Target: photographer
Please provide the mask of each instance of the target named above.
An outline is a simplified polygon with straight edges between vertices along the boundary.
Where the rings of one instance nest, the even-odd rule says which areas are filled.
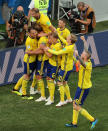
[[[87,5],[83,2],[79,2],[77,5],[78,10],[80,13],[80,19],[76,19],[75,22],[77,22],[81,23],[81,33],[92,33],[96,25],[96,22],[94,10],[88,5]]]
[[[28,25],[27,27],[28,21],[24,13],[23,7],[22,6],[18,6],[17,9],[17,11],[11,16],[9,20],[6,24],[6,30],[8,34],[8,43],[7,47],[11,47],[15,46],[14,47],[18,45],[22,45],[23,44],[26,32]]]

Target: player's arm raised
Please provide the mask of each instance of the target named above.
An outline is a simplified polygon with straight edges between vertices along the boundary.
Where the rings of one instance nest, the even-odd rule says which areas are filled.
[[[75,54],[78,58],[78,59],[83,67],[86,68],[86,64],[85,63],[79,55],[77,50],[75,50]]]
[[[88,51],[87,43],[84,36],[82,36],[79,38],[83,41],[84,45],[84,50],[87,51]]]

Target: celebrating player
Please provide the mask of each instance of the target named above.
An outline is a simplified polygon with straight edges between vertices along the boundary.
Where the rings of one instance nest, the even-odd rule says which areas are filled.
[[[31,10],[32,14],[31,12],[33,18],[34,17],[36,19],[36,23],[40,24],[43,29],[43,31],[46,33],[41,35],[48,36],[50,32],[55,32],[56,31],[55,27],[51,24],[50,19],[48,18],[49,17],[39,12],[39,9],[35,8],[34,8]]]
[[[64,19],[60,19],[58,22],[58,26],[57,31],[59,35],[61,35],[64,39],[68,39],[66,38],[70,35],[70,31],[66,28],[66,20]]]
[[[84,102],[87,97],[91,87],[92,87],[91,76],[92,68],[92,64],[90,60],[91,55],[89,51],[87,50],[86,45],[85,39],[82,35],[81,39],[84,41],[84,45],[85,49],[81,55],[81,57],[78,55],[78,51],[75,51],[75,53],[79,60],[81,64],[80,66],[79,75],[78,87],[75,94],[73,105],[73,119],[71,124],[66,124],[67,127],[77,127],[78,117],[79,113],[85,117],[90,121],[91,125],[91,129],[94,128],[96,123],[97,123],[97,119],[96,119],[87,112],[88,111],[83,108],[82,107],[82,106]]]
[[[26,89],[28,83],[30,78],[31,73],[32,74],[36,67],[36,55],[31,55],[33,56],[26,54],[24,56],[24,75],[19,79],[17,83],[13,89],[13,90],[12,92],[17,94],[20,95],[21,95],[18,91],[20,86],[22,86],[22,97],[25,99],[33,99],[33,97],[31,97],[27,96]],[[37,31],[33,28],[31,27],[27,30],[29,31],[29,35],[27,39],[25,44],[26,46],[26,50],[35,50],[37,47],[37,41],[36,37],[37,35]]]

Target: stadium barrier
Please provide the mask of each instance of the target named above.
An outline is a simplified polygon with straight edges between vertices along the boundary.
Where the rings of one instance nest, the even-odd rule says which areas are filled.
[[[16,83],[19,78],[23,75],[24,66],[23,65],[23,59],[25,47],[23,46],[24,47],[19,47],[8,49],[7,49],[0,51],[0,86],[3,85],[14,83]],[[108,63],[108,43],[107,45],[108,39],[108,31],[104,31],[106,32],[101,32],[88,35],[84,36],[86,37],[88,47],[91,52],[91,55],[93,66],[94,67],[107,65]],[[78,38],[78,40],[76,44],[76,48],[78,49],[80,55],[83,50],[83,45],[82,41]]]

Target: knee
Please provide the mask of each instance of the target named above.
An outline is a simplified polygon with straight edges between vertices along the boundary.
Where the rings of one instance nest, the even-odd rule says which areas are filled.
[[[81,106],[76,104],[77,103],[73,102],[73,109],[77,111],[80,111],[81,110]]]
[[[63,85],[63,82],[57,82],[58,87],[59,86]]]
[[[52,78],[48,77],[47,76],[46,80],[53,81],[54,81]]]
[[[67,83],[67,81],[64,81],[63,84],[66,85]]]

